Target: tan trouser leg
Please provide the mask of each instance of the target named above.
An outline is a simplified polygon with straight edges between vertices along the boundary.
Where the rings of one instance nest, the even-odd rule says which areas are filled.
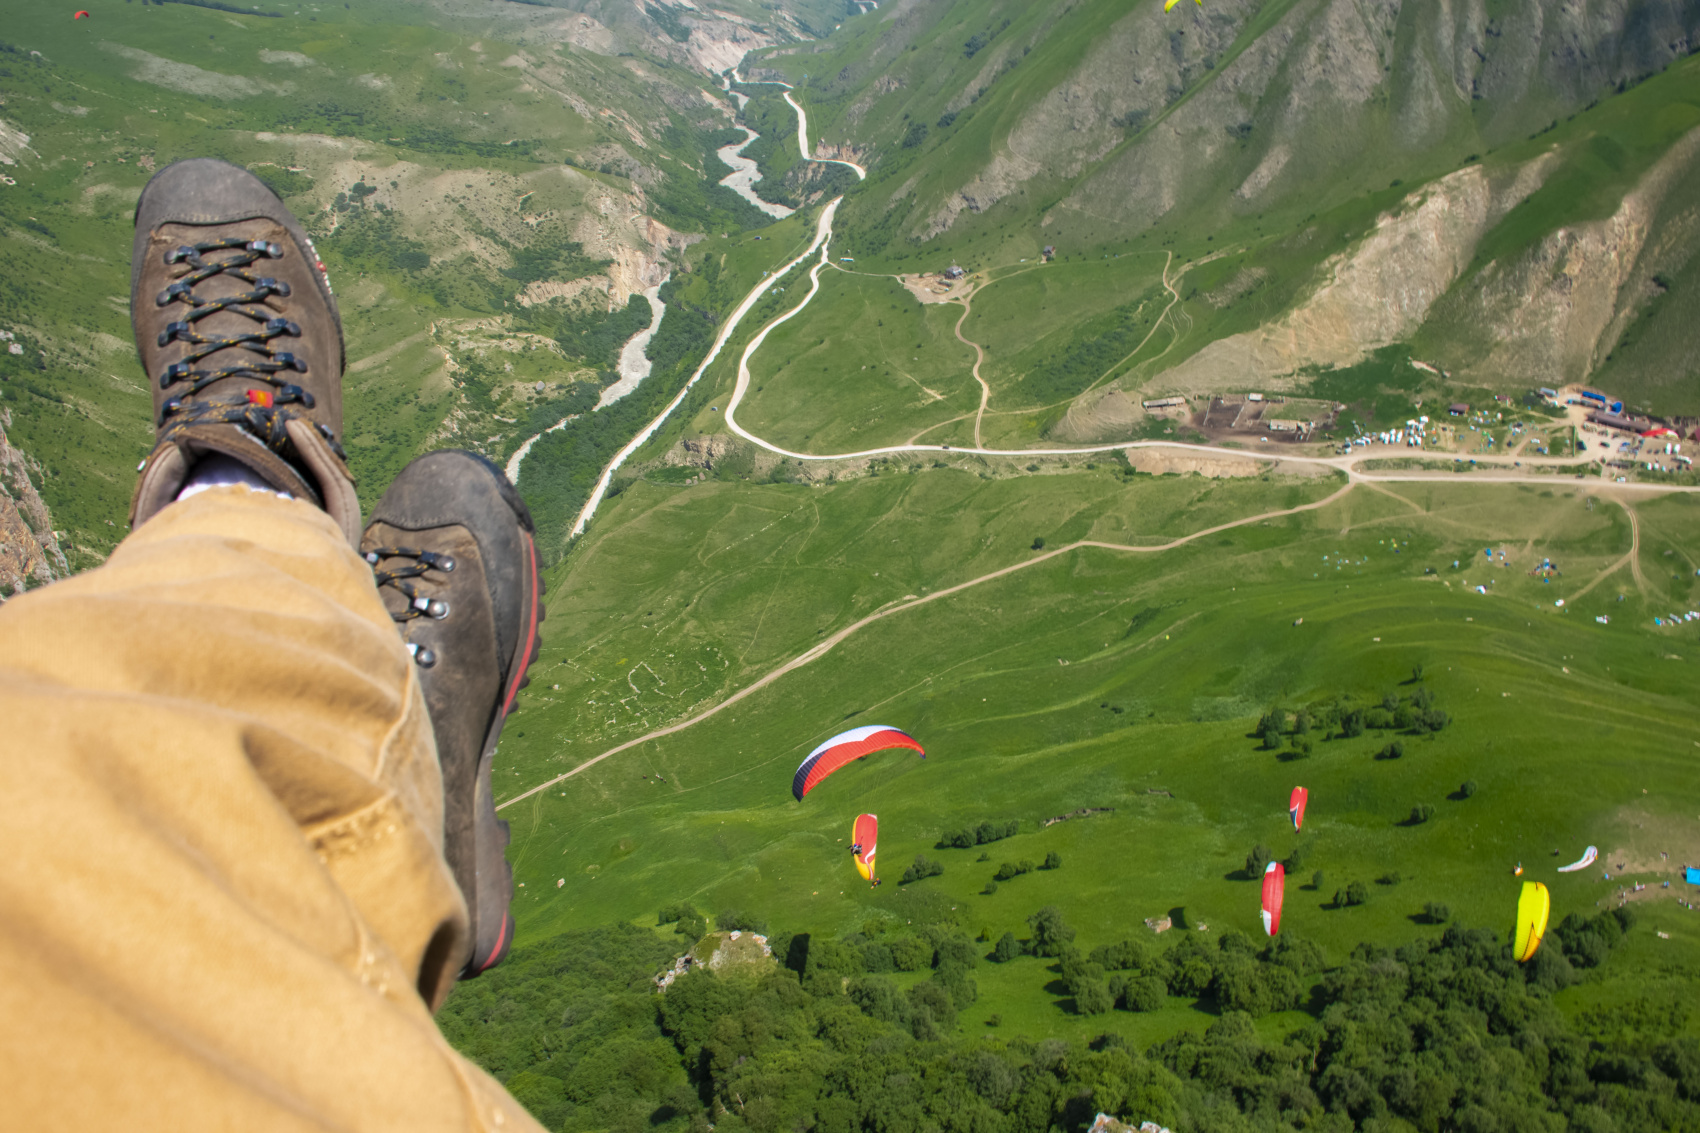
[[[447,1047],[417,989],[446,993],[467,932],[465,905],[441,857],[442,783],[416,673],[361,561],[329,518],[306,504],[229,486],[171,505],[124,541],[106,565],[0,606],[0,1068],[0,1126],[15,1129],[535,1129],[502,1088]]]

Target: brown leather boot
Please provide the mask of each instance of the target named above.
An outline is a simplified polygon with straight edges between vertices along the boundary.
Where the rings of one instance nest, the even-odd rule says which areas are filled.
[[[360,510],[341,444],[344,351],[337,305],[312,243],[294,216],[262,182],[243,169],[212,159],[194,159],[169,165],[150,180],[138,201],[132,263],[131,311],[140,357],[152,387],[157,432],[156,447],[144,463],[131,510],[131,525],[138,526],[176,498],[198,460],[213,453],[231,457],[274,488],[323,507],[355,544],[359,538]]]
[[[505,957],[512,941],[512,871],[504,857],[509,825],[496,817],[491,780],[493,758],[505,716],[528,681],[524,672],[537,657],[542,591],[529,511],[497,465],[474,453],[450,449],[416,458],[399,474],[378,505],[361,541],[361,551],[374,570],[379,590],[416,662],[435,734],[444,785],[446,858],[467,902],[473,937],[461,977],[473,977]]]

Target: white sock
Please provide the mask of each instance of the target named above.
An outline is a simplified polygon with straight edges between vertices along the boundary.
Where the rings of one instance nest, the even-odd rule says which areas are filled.
[[[175,499],[183,500],[210,488],[239,485],[258,491],[273,494],[284,499],[294,499],[290,493],[278,491],[241,462],[222,454],[210,454],[197,461]]]

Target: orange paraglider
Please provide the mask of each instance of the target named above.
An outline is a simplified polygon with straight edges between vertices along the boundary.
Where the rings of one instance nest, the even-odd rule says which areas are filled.
[[[79,10],[74,14],[73,19],[74,21],[86,17],[92,18],[90,13],[86,10]]]

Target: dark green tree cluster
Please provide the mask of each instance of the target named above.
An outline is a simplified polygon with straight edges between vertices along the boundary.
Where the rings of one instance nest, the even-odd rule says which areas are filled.
[[[935,848],[968,848],[1001,840],[1019,834],[1020,822],[1016,819],[997,821],[986,819],[972,826],[942,834]]]
[[[1031,860],[1023,859],[1016,862],[1003,862],[994,875],[994,881],[1007,881],[1024,874],[1032,872],[1037,868]]]
[[[821,1133],[1082,1133],[1100,1111],[1186,1130],[1338,1129],[1655,1131],[1700,1128],[1700,1044],[1684,1033],[1687,1007],[1680,1003],[1616,1005],[1574,1026],[1549,998],[1584,969],[1603,964],[1634,922],[1628,910],[1565,918],[1530,964],[1517,965],[1499,934],[1457,927],[1395,949],[1361,945],[1329,972],[1317,947],[1284,933],[1260,952],[1245,936],[1184,933],[1167,949],[1134,939],[1079,953],[1060,910],[1049,908],[1030,918],[1027,952],[1053,958],[1080,1013],[1157,1009],[1170,993],[1204,999],[1220,1016],[1201,1033],[1188,1030],[1141,1053],[1110,1033],[1084,1045],[1057,1039],[958,1034],[957,1014],[974,1001],[975,944],[947,924],[887,937],[878,924],[837,941],[789,932],[770,938],[781,964],[763,974],[689,973],[658,996],[650,978],[671,960],[677,945],[629,924],[574,931],[515,951],[506,964],[458,988],[438,1018],[451,1042],[502,1080],[550,1129],[686,1133],[811,1130]],[[865,964],[874,946],[924,957],[911,971],[931,971],[919,982],[899,982]],[[1302,1004],[1312,1019],[1280,1037],[1259,1037],[1256,1015]],[[1022,946],[1006,933],[993,955],[1011,961]]]
[[[688,903],[682,902],[675,905],[664,907],[659,912],[658,923],[662,925],[675,924],[675,932],[693,942],[702,937],[707,930],[707,920]]]
[[[944,871],[943,864],[937,860],[929,859],[922,855],[917,855],[912,864],[906,868],[900,879],[899,885],[907,885],[926,878],[941,875]]]
[[[527,459],[521,480],[522,490],[537,526],[539,551],[551,562],[558,560],[566,549],[567,531],[613,454],[678,393],[698,361],[707,354],[717,328],[713,313],[683,300],[678,291],[683,285],[677,276],[660,290],[668,309],[645,354],[653,363],[652,375],[628,396],[540,437]]]
[[[1401,732],[1410,735],[1422,735],[1441,731],[1451,723],[1450,715],[1435,706],[1432,692],[1424,685],[1405,698],[1390,691],[1377,703],[1360,703],[1349,694],[1341,694],[1329,700],[1315,702],[1298,711],[1289,722],[1287,713],[1277,706],[1261,715],[1254,731],[1265,750],[1280,750],[1290,742],[1292,750],[1282,758],[1304,758],[1312,752],[1310,733],[1313,729],[1322,731],[1325,738],[1356,738],[1369,730]],[[1376,754],[1379,759],[1396,759],[1403,755],[1403,744],[1394,740]]]

